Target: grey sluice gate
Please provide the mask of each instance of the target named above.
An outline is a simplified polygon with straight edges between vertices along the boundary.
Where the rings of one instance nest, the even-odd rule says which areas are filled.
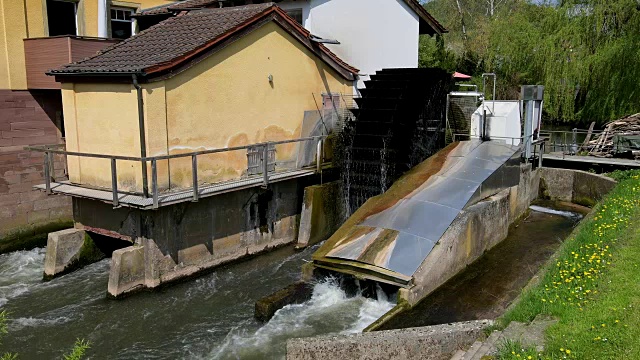
[[[391,271],[397,279],[409,281],[415,272],[461,211],[483,199],[496,194],[506,188],[519,185],[520,175],[521,148],[501,142],[482,142],[478,140],[461,142],[448,154],[443,166],[433,175],[421,185],[390,207],[367,217],[348,232],[344,239],[339,240],[334,248],[326,253],[325,258],[361,263],[377,268],[384,272]]]

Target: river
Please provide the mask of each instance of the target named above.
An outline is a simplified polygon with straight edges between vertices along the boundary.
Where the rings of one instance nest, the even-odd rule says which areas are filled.
[[[73,346],[75,339],[84,338],[92,343],[85,359],[284,359],[286,339],[294,337],[304,337],[318,334],[359,332],[391,308],[393,304],[385,299],[373,300],[361,296],[349,297],[334,283],[329,281],[315,284],[312,298],[303,304],[286,306],[264,325],[253,319],[254,302],[299,279],[301,265],[308,260],[317,247],[311,247],[299,253],[289,249],[281,249],[245,262],[221,268],[205,276],[157,291],[143,293],[118,301],[106,299],[106,291],[110,258],[46,283],[41,281],[45,249],[37,249],[0,255],[0,308],[9,312],[9,334],[2,339],[0,353],[7,351],[19,353],[21,359],[58,359]]]

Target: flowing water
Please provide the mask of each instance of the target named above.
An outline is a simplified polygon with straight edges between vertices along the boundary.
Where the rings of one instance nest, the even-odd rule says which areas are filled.
[[[268,295],[298,279],[301,265],[315,252],[315,247],[296,253],[289,249],[282,249],[236,265],[221,268],[214,272],[191,281],[117,301],[106,299],[109,258],[47,283],[41,282],[45,249],[17,252],[0,256],[0,309],[10,312],[9,331],[0,344],[0,354],[6,351],[18,352],[21,359],[56,359],[69,350],[78,337],[91,341],[91,348],[87,354],[87,359],[276,359],[284,357],[286,339],[319,334],[359,332],[391,308],[393,304],[382,296],[377,301],[359,296],[349,297],[335,283],[328,281],[316,284],[311,299],[303,304],[285,306],[267,324],[261,324],[253,319],[254,302],[260,298]]]

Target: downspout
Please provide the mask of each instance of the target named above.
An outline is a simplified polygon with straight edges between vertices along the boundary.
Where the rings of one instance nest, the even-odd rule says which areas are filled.
[[[98,0],[98,37],[104,38],[108,38],[107,10],[107,0]]]
[[[132,77],[133,83],[137,93],[138,115],[139,126],[139,130],[141,153],[141,158],[146,158],[146,138],[145,133],[144,114],[144,110],[143,95],[141,86],[139,85],[137,75],[133,73]],[[147,162],[148,161],[144,160],[141,163],[142,169],[143,193],[145,197],[149,197],[148,188]]]

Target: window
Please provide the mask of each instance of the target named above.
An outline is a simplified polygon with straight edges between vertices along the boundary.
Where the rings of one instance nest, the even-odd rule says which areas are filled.
[[[134,9],[123,8],[111,7],[110,11],[111,19],[111,37],[115,38],[124,39],[131,37],[135,32],[135,26],[134,19],[130,16],[134,13]]]
[[[300,24],[302,25],[303,19],[303,12],[301,8],[297,8],[299,9],[294,9],[286,10],[286,13],[294,19]]]
[[[76,19],[77,11],[77,5],[75,1],[53,0],[46,0],[47,12],[47,16],[48,32],[49,36],[73,35],[77,35],[77,23]]]

